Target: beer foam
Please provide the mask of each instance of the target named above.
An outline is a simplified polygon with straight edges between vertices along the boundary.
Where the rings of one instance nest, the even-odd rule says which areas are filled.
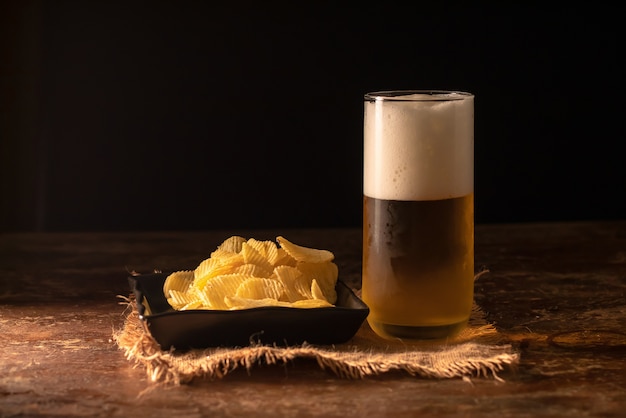
[[[473,160],[474,144],[473,126],[474,122],[473,96],[452,93],[444,95],[415,94],[383,99],[372,97],[365,101],[364,116],[364,194],[373,198],[389,200],[437,200],[464,196],[473,192],[474,174]]]

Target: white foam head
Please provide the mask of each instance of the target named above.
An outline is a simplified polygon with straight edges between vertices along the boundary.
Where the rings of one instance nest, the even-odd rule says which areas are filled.
[[[474,111],[473,104],[473,95],[466,93],[442,92],[432,93],[413,92],[399,96],[388,93],[371,93],[366,96],[364,108],[364,194],[370,197],[389,200],[436,200],[464,196],[473,192]]]

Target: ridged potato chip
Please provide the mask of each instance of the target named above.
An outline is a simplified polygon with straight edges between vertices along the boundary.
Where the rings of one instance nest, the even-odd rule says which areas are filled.
[[[272,275],[272,271],[266,269],[260,266],[253,264],[247,263],[249,264],[244,264],[234,269],[234,273],[244,274],[256,277],[264,278],[268,278]]]
[[[199,299],[197,299],[190,302],[184,306],[180,308],[181,311],[188,310],[202,309],[204,305],[203,306],[203,301]]]
[[[304,275],[300,275],[293,281],[291,285],[293,288],[300,296],[297,300],[308,299],[313,299],[313,296],[311,292],[312,280],[311,278]]]
[[[262,307],[276,306],[281,307],[293,307],[291,303],[286,302],[277,300],[272,298],[258,299],[243,298],[238,296],[227,296],[225,299],[225,303],[229,306],[229,310],[235,310]]]
[[[219,258],[209,257],[201,262],[194,271],[194,278],[197,280],[202,278],[206,276],[217,267],[221,265],[221,262]]]
[[[284,292],[284,288],[281,282],[277,280],[266,278],[251,277],[247,279],[242,283],[239,286],[235,294],[235,296],[252,299],[265,299],[269,298],[277,300],[281,299]]]
[[[287,266],[296,267],[297,261],[292,257],[282,248],[277,247],[277,252],[275,260],[267,260],[271,262],[276,267],[281,266]]]
[[[194,279],[194,271],[178,271],[168,275],[164,283],[163,287],[163,291],[165,295],[169,295],[171,290],[175,290],[181,292],[187,292],[190,286]]]
[[[234,258],[236,260],[241,258],[241,252],[236,253],[224,250],[218,248],[218,249],[212,252],[209,259],[214,260],[220,264],[225,264],[228,262],[233,262],[230,258]]]
[[[296,282],[301,275],[302,277],[302,272],[294,267],[289,266],[285,265],[280,265],[282,266],[277,266],[274,270],[274,275],[283,285],[284,291],[283,295],[285,300],[289,302],[294,302],[303,298],[303,296],[296,288]]]
[[[236,254],[241,252],[241,248],[243,243],[247,241],[244,237],[238,236],[231,236],[218,246],[218,250],[226,252],[234,253]]]
[[[245,242],[252,247],[262,256],[267,260],[270,259],[269,254],[277,249],[277,247],[275,243],[271,241],[261,241],[251,238]]]
[[[336,301],[337,296],[335,288],[338,277],[338,268],[336,264],[332,262],[320,263],[298,262],[296,268],[306,276],[317,281],[317,283],[328,301],[334,304]]]
[[[237,268],[241,265],[231,265],[227,264],[221,265],[219,264],[203,271],[203,275],[196,275],[196,276],[192,284],[193,287],[197,289],[203,289],[206,285],[209,280],[215,277],[235,273]]]
[[[311,287],[311,291],[312,299],[319,300],[327,301],[326,297],[324,293],[320,287],[317,281],[318,280],[313,279],[312,282]]]
[[[190,303],[199,299],[191,293],[175,290],[170,290],[167,299],[169,304],[175,309],[179,310]]]
[[[220,253],[217,258],[213,257],[213,256],[203,261],[194,271],[194,281],[193,286],[198,289],[203,289],[209,279],[221,275],[235,273],[237,268],[241,266],[245,263],[243,255],[239,253]]]
[[[334,305],[324,300],[320,299],[302,299],[291,304],[291,307],[304,309],[319,308],[329,307],[333,307]]]
[[[318,263],[329,262],[334,259],[334,254],[327,250],[316,249],[300,246],[289,241],[280,235],[277,240],[282,248],[292,257],[297,261]]]
[[[334,254],[330,251],[304,247],[293,243],[281,236],[276,238],[277,242],[248,239],[238,236],[232,236],[226,240],[193,270],[176,272],[169,276],[164,283],[164,293],[170,305],[179,310],[200,309],[226,310],[231,309],[244,309],[265,306],[276,306],[298,308],[333,307],[337,297],[335,287],[338,277],[338,266],[333,262]]]
[[[245,241],[242,246],[241,254],[245,263],[250,264],[254,264],[263,268],[270,271],[273,270],[273,266],[269,262],[259,251],[257,251],[253,245]]]
[[[205,287],[200,292],[202,296],[202,299],[209,309],[228,309],[228,307],[224,301],[225,296],[235,295],[240,285],[252,276],[240,274],[228,274],[215,277],[208,280]]]

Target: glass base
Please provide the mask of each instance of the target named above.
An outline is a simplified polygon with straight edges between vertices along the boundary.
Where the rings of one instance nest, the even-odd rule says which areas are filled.
[[[467,326],[467,321],[463,321],[455,324],[436,326],[407,326],[388,324],[372,321],[368,319],[368,323],[375,333],[384,338],[389,339],[416,340],[430,340],[450,338],[456,335]]]

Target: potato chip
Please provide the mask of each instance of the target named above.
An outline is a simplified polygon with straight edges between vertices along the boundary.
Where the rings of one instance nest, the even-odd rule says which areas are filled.
[[[201,308],[205,305],[203,305],[203,301],[199,299],[197,299],[188,303],[179,309],[182,311],[187,310],[203,309]]]
[[[334,307],[334,305],[324,300],[320,299],[302,299],[291,304],[291,307],[295,308],[308,309],[315,308]]]
[[[297,261],[319,263],[332,261],[334,258],[334,254],[330,251],[305,247],[292,243],[280,235],[277,240],[282,248],[292,257]]]
[[[275,259],[271,259],[269,260],[273,266],[280,266],[284,265],[288,266],[295,267],[298,262],[292,257],[282,248],[277,247],[277,251]]]
[[[218,248],[212,252],[211,253],[209,257],[209,259],[213,260],[219,263],[221,263],[225,260],[231,257],[238,255],[240,253],[236,253]]]
[[[212,270],[221,265],[221,261],[217,258],[209,257],[201,262],[194,271],[194,278],[197,280],[209,274]]]
[[[198,300],[196,296],[190,293],[176,290],[170,290],[167,299],[169,304],[175,309],[180,309],[190,303]]]
[[[325,296],[325,299],[331,303],[335,304],[337,296],[335,288],[338,277],[338,268],[336,264],[332,262],[320,263],[298,262],[296,268],[312,280],[315,279]]]
[[[194,277],[194,271],[179,271],[172,273],[168,275],[164,283],[163,287],[163,291],[165,295],[170,295],[170,290],[174,290],[182,292],[186,292],[193,281]]]
[[[316,263],[304,262],[298,262],[295,267],[304,274],[314,277],[320,281],[332,283],[333,287],[338,278],[338,269],[337,265],[333,262]]]
[[[251,276],[240,274],[228,274],[215,277],[208,280],[205,287],[200,290],[203,302],[209,309],[228,309],[228,307],[224,301],[225,296],[235,295],[240,285]]]
[[[312,281],[311,288],[311,294],[313,299],[322,300],[327,301],[327,299],[319,285],[317,281],[318,280],[313,279]]]
[[[272,298],[260,299],[254,299],[244,298],[237,296],[225,296],[225,302],[230,310],[235,310],[274,306],[281,307],[292,307],[292,303],[280,301]]]
[[[266,278],[251,277],[247,279],[242,283],[239,286],[234,296],[245,298],[254,299],[265,299],[270,298],[278,300],[281,298],[284,292],[284,288],[281,282],[277,280]]]
[[[263,267],[253,264],[244,264],[234,269],[234,273],[238,273],[256,277],[264,278],[268,278],[271,276],[272,272],[263,268]]]
[[[293,302],[304,299],[312,299],[313,297],[311,290],[312,282],[313,278],[309,276],[304,275],[301,271],[296,268],[288,266],[279,266],[274,269],[274,272],[283,285],[285,290],[285,294],[286,300]]]
[[[244,309],[265,306],[272,306],[302,308],[332,307],[337,298],[335,287],[338,276],[338,266],[333,262],[334,256],[330,251],[304,247],[293,243],[280,236],[276,239],[279,245],[273,242],[233,236],[227,239],[192,271],[182,271],[171,274],[163,284],[164,293],[170,305],[179,310],[204,309]]]
[[[221,252],[228,252],[237,254],[241,252],[241,248],[243,243],[247,241],[244,237],[238,236],[231,236],[218,246],[218,250]]]
[[[299,300],[303,298],[302,294],[296,289],[296,282],[298,277],[302,276],[302,272],[295,268],[290,266],[283,265],[275,268],[273,275],[283,284],[284,292],[283,297],[285,301],[292,302]]]
[[[294,289],[301,297],[297,300],[306,299],[313,299],[313,296],[311,292],[312,280],[308,277],[304,275],[300,275],[293,281],[292,285]]]
[[[265,257],[270,265],[275,266],[279,265],[276,263],[280,262],[279,250],[278,246],[274,243],[270,241],[271,245],[266,246],[266,253]]]
[[[245,262],[242,254],[226,252],[222,252],[215,257],[213,255],[207,259],[203,260],[194,272],[194,286],[197,288],[202,289],[209,278],[224,274],[235,273],[236,268],[244,264]]]
[[[242,246],[241,254],[245,263],[250,264],[254,264],[268,271],[272,271],[273,267],[262,254],[257,251],[254,246],[245,241]]]
[[[277,245],[271,241],[261,241],[251,238],[246,241],[248,245],[254,248],[261,256],[267,260],[269,259],[269,253],[277,249]]]

